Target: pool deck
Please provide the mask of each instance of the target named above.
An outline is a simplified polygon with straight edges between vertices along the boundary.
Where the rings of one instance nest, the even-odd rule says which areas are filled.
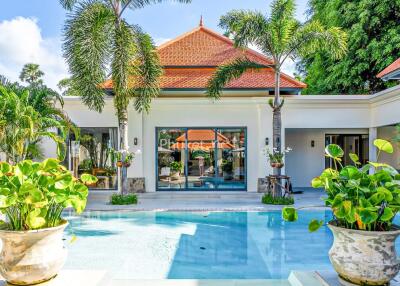
[[[263,211],[280,210],[283,206],[266,205],[261,203],[262,194],[253,192],[170,192],[148,193],[138,194],[138,205],[117,206],[109,204],[109,198],[113,192],[101,191],[91,191],[89,195],[86,211],[180,211]],[[323,207],[323,202],[320,198],[324,196],[324,191],[307,188],[302,188],[303,194],[294,194],[295,202],[295,207],[308,208]]]
[[[337,274],[332,271],[318,272],[309,272],[293,271],[288,278],[283,280],[267,279],[255,279],[231,280],[219,279],[215,280],[177,279],[151,280],[123,280],[117,279],[113,280],[109,278],[106,271],[69,270],[63,270],[58,276],[51,280],[37,285],[44,286],[68,286],[72,285],[83,286],[343,286],[338,282]],[[391,281],[391,286],[400,286],[400,279],[398,277]],[[10,285],[0,278],[0,286],[5,286]]]

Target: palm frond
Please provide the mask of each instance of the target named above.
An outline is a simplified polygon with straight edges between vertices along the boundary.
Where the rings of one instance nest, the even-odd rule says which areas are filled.
[[[264,37],[265,32],[267,28],[268,24],[265,16],[258,12],[251,11],[245,10],[233,10],[226,15],[221,17],[219,25],[221,28],[225,29],[228,35],[232,35],[234,39],[234,42],[237,47],[247,48],[249,44],[257,42],[261,40],[260,37]]]
[[[135,30],[135,41],[136,51],[134,60],[130,70],[136,81],[135,85],[136,87],[134,91],[135,97],[135,109],[140,112],[143,111],[149,112],[151,102],[153,98],[157,97],[160,91],[159,82],[161,76],[163,72],[163,70],[160,64],[159,57],[154,44],[150,36],[136,27]]]
[[[240,77],[245,72],[251,69],[258,70],[264,66],[254,62],[246,58],[239,58],[231,63],[218,67],[216,71],[213,76],[208,83],[206,95],[209,97],[214,99],[218,99],[221,97],[221,93],[224,87],[231,81]]]
[[[302,57],[309,55],[321,50],[326,52],[328,56],[330,56],[334,59],[339,59],[344,56],[347,51],[347,34],[341,29],[337,27],[332,27],[327,29],[318,21],[312,21],[299,28],[293,36],[293,40],[287,51],[289,57],[301,56]]]
[[[148,5],[164,2],[168,2],[165,0],[122,0],[123,8],[122,10],[125,10],[127,8],[134,9],[138,9],[143,8]],[[191,0],[168,0],[172,2],[187,3],[191,3]]]
[[[274,56],[275,60],[279,61],[281,53],[286,50],[288,45],[290,45],[295,31],[300,26],[300,22],[295,19],[295,5],[294,0],[276,0],[271,5],[271,16],[269,20],[270,42],[271,52]]]
[[[126,113],[125,111],[129,103],[130,97],[128,92],[129,90],[128,84],[129,78],[129,68],[131,64],[132,58],[134,54],[134,47],[133,42],[134,38],[132,30],[130,26],[122,19],[115,31],[113,45],[113,59],[111,67],[112,71],[113,89],[115,97],[114,100],[119,117],[123,115],[121,112]]]
[[[76,3],[79,1],[77,0],[61,0],[59,1],[61,5],[64,9],[69,10],[71,11]]]
[[[108,66],[111,53],[111,43],[114,38],[114,30],[115,16],[112,11],[107,5],[98,2],[88,3],[80,4],[74,8],[73,12],[69,14],[64,31],[64,42],[63,49],[73,80],[79,89],[79,93],[82,97],[83,102],[90,108],[97,111],[101,111],[104,105],[104,92],[101,88],[101,84],[106,80]]]

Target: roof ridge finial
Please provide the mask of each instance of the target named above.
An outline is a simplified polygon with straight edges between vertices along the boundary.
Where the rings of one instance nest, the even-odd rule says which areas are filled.
[[[203,27],[203,15],[201,15],[199,26],[202,27]]]

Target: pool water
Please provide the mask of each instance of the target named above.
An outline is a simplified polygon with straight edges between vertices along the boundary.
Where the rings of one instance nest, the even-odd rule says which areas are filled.
[[[70,225],[66,231],[65,240],[69,253],[65,269],[86,269],[107,271],[113,279],[253,279],[286,279],[292,270],[332,270],[327,254],[333,239],[328,227],[324,227],[314,233],[308,233],[308,222],[312,219],[330,220],[331,213],[327,211],[300,211],[298,222],[290,223],[282,221],[280,211],[271,212],[114,212],[97,212],[77,217],[69,216]]]

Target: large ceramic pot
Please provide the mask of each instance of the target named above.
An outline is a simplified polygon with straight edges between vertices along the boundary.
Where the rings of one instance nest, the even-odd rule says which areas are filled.
[[[68,251],[64,248],[62,238],[64,230],[69,223],[65,221],[64,223],[56,227],[37,230],[25,231],[8,231],[0,230],[0,238],[2,242],[2,249],[0,255],[0,273],[7,282],[16,285],[31,285],[46,281],[56,276],[63,266],[65,262]]]
[[[354,230],[337,227],[333,223],[329,223],[328,227],[332,230],[334,237],[333,245],[329,252],[330,261],[336,271],[342,279],[357,285],[386,285],[396,276],[400,269],[400,262],[397,256],[395,248],[395,241],[400,232],[398,226],[391,231],[382,232],[376,231],[366,231]]]

